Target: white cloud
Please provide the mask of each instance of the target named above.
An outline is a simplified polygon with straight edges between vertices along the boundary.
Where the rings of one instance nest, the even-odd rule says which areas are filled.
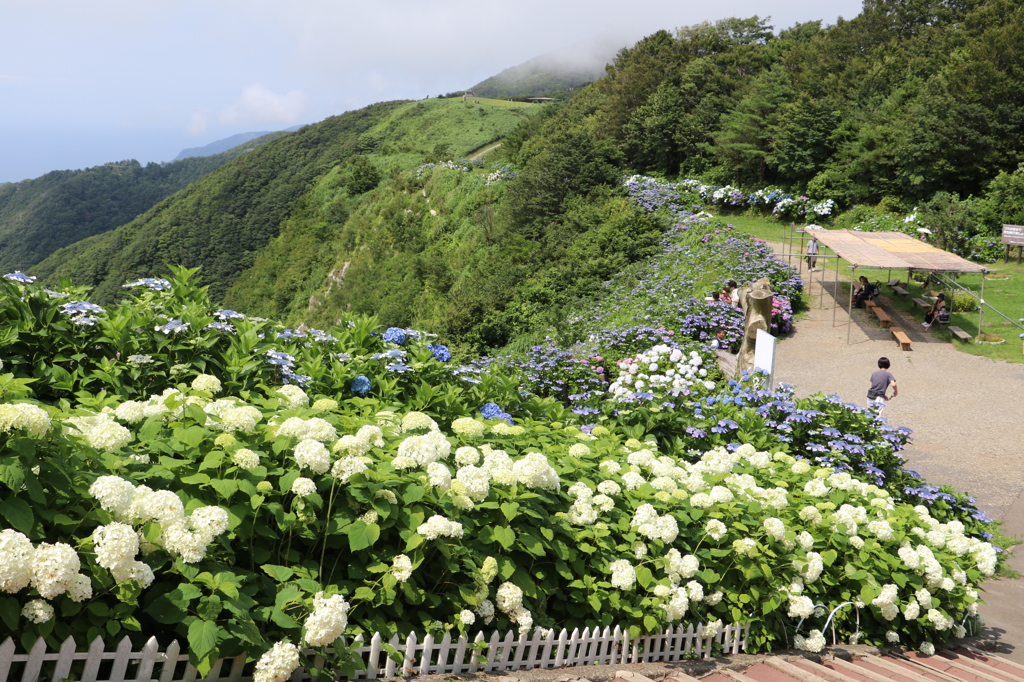
[[[207,131],[209,122],[209,117],[207,111],[199,111],[192,114],[189,123],[186,128],[186,133],[193,135],[199,135]]]
[[[254,126],[268,124],[293,124],[300,123],[307,110],[309,97],[302,91],[294,90],[284,94],[278,94],[260,84],[253,84],[244,89],[240,99],[225,108],[220,115],[220,123],[226,126]]]

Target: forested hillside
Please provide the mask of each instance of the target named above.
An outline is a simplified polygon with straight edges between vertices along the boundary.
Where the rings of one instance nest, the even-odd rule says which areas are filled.
[[[125,226],[60,251],[34,269],[33,273],[52,279],[64,275],[97,287],[94,299],[110,302],[126,280],[166,271],[167,263],[201,267],[213,295],[220,300],[239,274],[252,265],[258,253],[286,226],[306,226],[314,233],[306,251],[298,238],[287,241],[288,257],[296,256],[297,278],[303,281],[309,276],[308,268],[321,258],[335,228],[345,221],[349,211],[345,204],[375,186],[386,173],[419,164],[427,156],[462,155],[499,138],[527,117],[520,110],[531,106],[496,102],[487,107],[454,100],[382,103],[331,118],[288,135],[225,166]],[[266,295],[291,296],[294,290],[274,284]],[[279,262],[275,267],[275,278],[286,276],[291,266]]]
[[[35,179],[0,186],[0,267],[6,272],[17,269],[25,269],[39,262],[58,249],[125,224],[157,203],[231,160],[281,135],[275,132],[222,153],[202,158],[191,158],[166,164],[150,163],[144,166],[133,160],[117,162],[82,170],[53,171]]]

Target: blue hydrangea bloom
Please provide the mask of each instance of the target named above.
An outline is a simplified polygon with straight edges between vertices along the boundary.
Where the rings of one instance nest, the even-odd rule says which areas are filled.
[[[407,337],[405,332],[402,328],[392,327],[385,331],[382,337],[384,341],[401,345],[405,342]]]
[[[4,278],[14,282],[25,283],[31,283],[35,281],[36,277],[27,275],[20,271],[15,271],[15,272],[4,275]]]
[[[488,402],[482,406],[479,410],[485,419],[493,420],[494,419],[500,419],[509,423],[510,425],[514,423],[510,415],[503,410],[496,404],[492,402]]]
[[[360,375],[352,380],[349,387],[352,392],[360,396],[364,396],[368,394],[372,387],[371,381],[366,376]]]
[[[449,350],[445,345],[439,344],[428,344],[426,347],[432,354],[434,358],[441,362],[449,362],[452,356]]]

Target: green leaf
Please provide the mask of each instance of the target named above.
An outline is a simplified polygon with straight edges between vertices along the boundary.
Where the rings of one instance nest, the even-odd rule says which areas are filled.
[[[831,566],[835,562],[838,557],[838,553],[834,550],[830,549],[821,553],[821,555],[824,565]]]
[[[0,464],[0,482],[4,483],[8,488],[15,491],[20,490],[24,482],[25,476],[24,468],[16,459],[10,458],[11,464]]]
[[[188,485],[201,485],[209,483],[211,479],[207,474],[199,473],[182,477],[179,481]]]
[[[518,508],[519,510],[519,504],[515,502],[508,502],[500,504],[500,509],[508,521],[512,521],[515,517],[519,515]]]
[[[279,583],[288,581],[295,573],[293,569],[284,566],[269,564],[265,564],[261,566],[262,570]]]
[[[494,539],[502,545],[506,549],[510,549],[515,543],[516,539],[516,535],[515,531],[507,527],[497,527],[493,529]]]
[[[0,618],[7,626],[8,631],[12,632],[16,630],[20,616],[21,608],[17,599],[12,597],[0,599]]]
[[[199,426],[192,426],[185,429],[174,429],[174,437],[185,445],[191,449],[196,449],[209,435],[207,430]],[[202,412],[201,407],[198,411]],[[199,407],[197,406],[189,406],[192,407]]]
[[[10,496],[5,500],[0,501],[0,516],[7,520],[11,527],[26,534],[30,534],[34,521],[34,515],[31,508],[27,502],[17,497]]]
[[[637,580],[641,587],[647,590],[654,580],[653,574],[648,567],[641,565],[636,567],[635,572],[636,572]]]
[[[190,624],[188,630],[189,652],[198,659],[201,659],[216,648],[219,629],[215,622],[197,619]]]
[[[361,520],[357,520],[345,529],[345,533],[348,534],[350,550],[357,551],[368,548],[376,542],[380,534],[380,527],[376,524],[367,524]]]
[[[211,479],[210,484],[224,500],[229,500],[232,495],[237,491],[238,487],[237,481],[232,479]]]
[[[425,488],[422,486],[411,484],[405,488],[402,497],[402,499],[405,504],[411,504],[424,498],[425,492]]]

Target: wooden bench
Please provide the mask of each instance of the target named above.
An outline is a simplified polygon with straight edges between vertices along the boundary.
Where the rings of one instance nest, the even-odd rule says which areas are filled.
[[[911,351],[911,341],[910,339],[901,328],[894,326],[889,328],[891,335],[895,340],[900,349],[904,351]]]
[[[891,288],[895,294],[899,294],[905,299],[909,297],[909,291],[903,287],[898,285],[893,285]]]
[[[948,328],[952,335],[958,339],[965,342],[970,342],[973,337],[966,332],[961,328],[957,326],[950,325]]]
[[[928,302],[920,298],[913,298],[912,300],[917,307],[927,310],[931,308],[931,304]]]
[[[878,305],[873,305],[870,309],[878,319],[882,328],[889,328],[891,324],[891,319],[887,313]]]
[[[865,304],[866,309],[871,310],[875,308],[878,304],[876,303],[872,300],[867,300],[866,299]]]
[[[898,278],[887,283],[886,286],[890,287],[892,289],[898,286],[900,286],[901,282]]]

